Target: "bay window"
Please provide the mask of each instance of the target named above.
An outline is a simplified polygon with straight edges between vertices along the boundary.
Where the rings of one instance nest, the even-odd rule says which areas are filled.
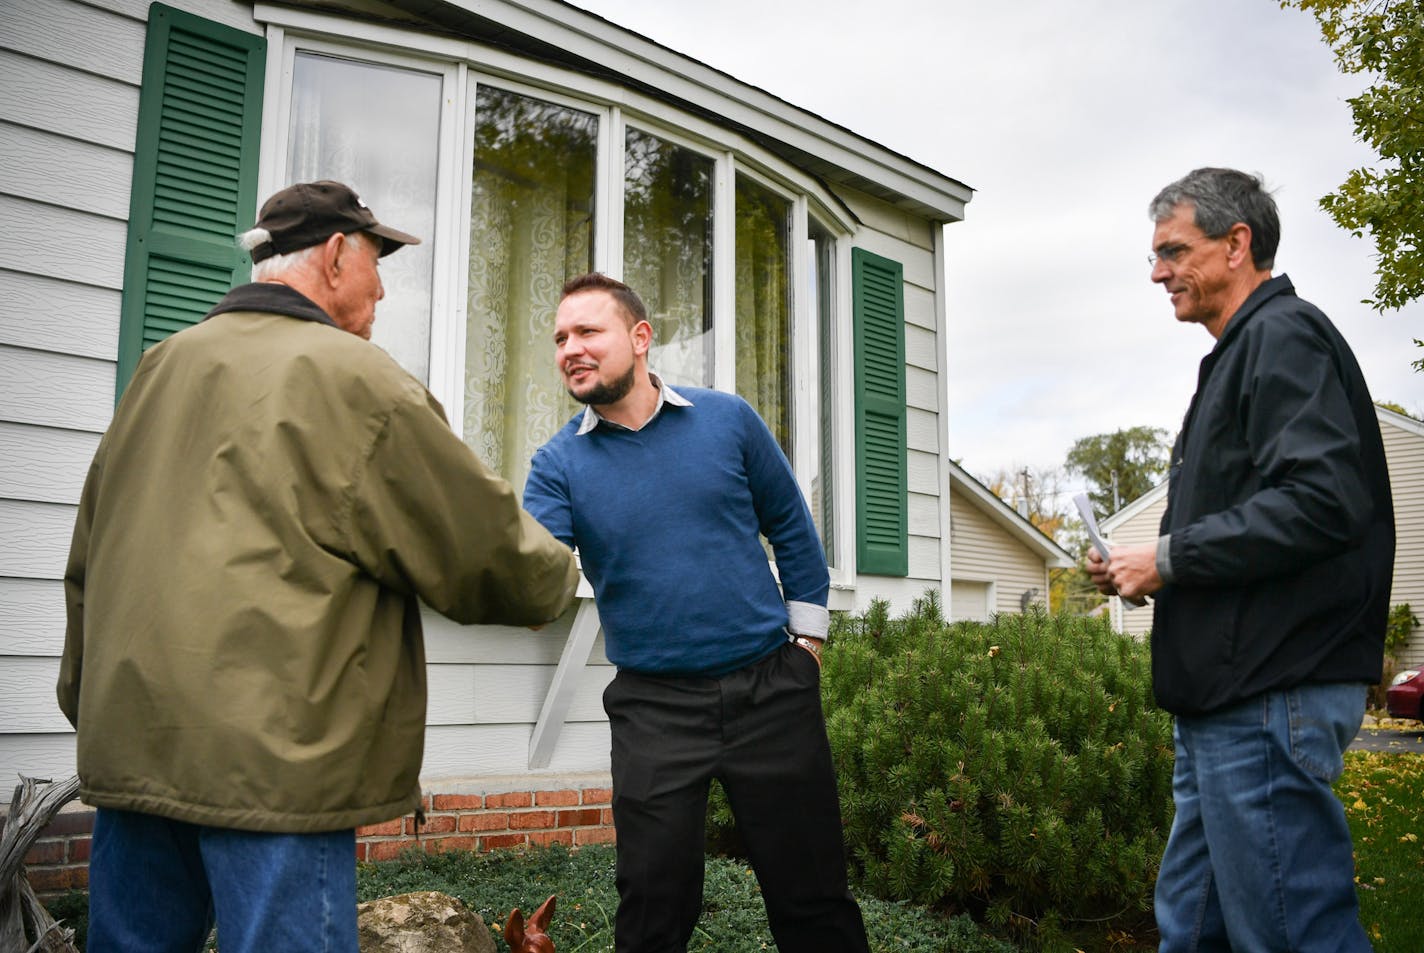
[[[845,357],[837,355],[838,270],[848,266],[837,236],[848,233],[849,219],[815,181],[722,129],[635,94],[599,100],[596,84],[580,95],[576,76],[563,83],[485,76],[472,63],[431,60],[428,68],[290,36],[274,188],[295,181],[329,177],[350,183],[385,220],[427,240],[381,262],[386,293],[372,339],[435,391],[450,412],[453,425],[484,462],[521,490],[533,452],[579,411],[554,366],[553,323],[561,285],[575,275],[595,269],[625,281],[645,299],[654,333],[649,365],[672,386],[732,387],[758,411],[795,467],[833,568],[840,566],[837,509],[837,387]]]

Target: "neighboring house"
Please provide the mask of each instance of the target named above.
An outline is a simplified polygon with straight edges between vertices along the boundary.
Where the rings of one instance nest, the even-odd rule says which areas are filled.
[[[1073,557],[957,464],[949,462],[952,553],[950,616],[953,620],[987,620],[996,613],[1025,611],[1030,605],[1047,606],[1050,587],[1049,569],[1073,567]]]
[[[899,612],[931,586],[950,593],[951,520],[962,518],[965,546],[985,507],[959,504],[947,455],[944,225],[962,220],[970,188],[747,84],[559,0],[173,0],[24,0],[0,7],[0,384],[0,780],[71,773],[74,739],[53,698],[64,627],[62,575],[78,496],[89,460],[144,347],[192,323],[251,267],[232,239],[254,221],[257,200],[289,182],[327,177],[349,181],[384,220],[427,239],[382,263],[386,292],[374,338],[437,394],[455,428],[488,464],[522,487],[531,453],[574,412],[552,368],[552,317],[563,278],[594,268],[623,278],[646,296],[656,333],[652,366],[670,381],[740,392],[760,411],[788,453],[821,530],[833,575],[832,609],[856,611],[883,597]],[[606,783],[609,736],[599,697],[612,674],[599,645],[597,614],[585,585],[576,610],[544,630],[462,626],[427,617],[430,701],[423,779],[433,794],[502,789],[567,793]],[[1036,540],[988,574],[968,564],[964,581],[993,582],[993,608],[1018,608],[1022,592],[1045,586],[1041,564],[1058,556]],[[1001,516],[989,520],[1022,544],[1024,528]]]
[[[1394,506],[1397,540],[1391,604],[1409,603],[1417,616],[1424,617],[1424,422],[1380,407],[1376,407],[1388,465]],[[1102,522],[1109,544],[1150,542],[1157,540],[1161,519],[1166,508],[1167,486],[1165,481]],[[1140,636],[1152,627],[1151,607],[1135,609],[1123,606],[1118,598],[1111,600],[1114,625],[1121,631]],[[1424,628],[1416,627],[1400,660],[1407,667],[1424,666]]]

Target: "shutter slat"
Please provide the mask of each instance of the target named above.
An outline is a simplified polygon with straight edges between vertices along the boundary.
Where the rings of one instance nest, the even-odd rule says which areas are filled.
[[[135,154],[121,322],[117,388],[120,396],[144,350],[198,321],[229,288],[247,278],[251,260],[236,246],[235,235],[254,220],[258,146],[265,51],[265,39],[156,3],[150,7]]]

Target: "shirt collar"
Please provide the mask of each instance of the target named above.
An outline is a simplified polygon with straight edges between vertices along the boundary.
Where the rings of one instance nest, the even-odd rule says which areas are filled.
[[[658,416],[665,405],[684,407],[693,406],[692,402],[667,385],[657,374],[649,371],[650,380],[659,388],[658,401],[645,426]],[[624,430],[629,429],[598,414],[592,405],[586,405],[580,426],[575,434],[580,436],[593,431],[601,421],[611,427]]]

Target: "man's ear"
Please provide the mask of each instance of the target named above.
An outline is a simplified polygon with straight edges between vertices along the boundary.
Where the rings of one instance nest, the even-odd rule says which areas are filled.
[[[331,235],[322,246],[322,252],[320,257],[323,279],[328,286],[333,286],[338,282],[341,266],[340,260],[347,243],[346,235],[338,232]]]
[[[653,333],[650,323],[644,319],[634,324],[631,332],[635,355],[645,354],[650,350]]]
[[[1251,246],[1252,234],[1250,226],[1242,222],[1237,222],[1230,228],[1225,237],[1227,241],[1228,263],[1231,268],[1237,268],[1243,265],[1254,268],[1254,261],[1251,254]]]

